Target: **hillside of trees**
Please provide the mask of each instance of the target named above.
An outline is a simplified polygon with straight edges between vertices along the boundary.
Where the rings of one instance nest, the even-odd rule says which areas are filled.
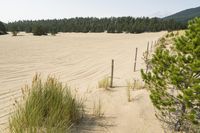
[[[200,7],[195,7],[197,8],[193,8],[182,11],[172,15],[168,16],[162,19],[167,20],[173,19],[178,22],[186,23],[190,20],[191,20],[196,17],[200,17]]]
[[[152,32],[156,32],[165,30],[172,31],[170,30],[175,30],[184,29],[185,25],[182,24],[174,21],[175,20],[164,20],[157,18],[152,18],[144,17],[140,18],[126,17],[122,17],[100,18],[96,18],[90,17],[86,18],[78,17],[80,18],[61,19],[47,20],[27,21],[19,21],[6,24],[7,29],[8,31],[12,31],[12,27],[17,27],[18,32],[19,31],[24,31],[28,33],[32,33],[35,28],[36,27],[41,26],[45,33],[70,32],[81,32],[85,33],[92,32],[99,32],[118,33],[133,33]]]
[[[6,29],[3,23],[0,21],[0,35],[3,35],[7,33],[6,30]]]

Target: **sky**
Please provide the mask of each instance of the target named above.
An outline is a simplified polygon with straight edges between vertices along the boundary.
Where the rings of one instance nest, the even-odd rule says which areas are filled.
[[[0,0],[0,20],[6,23],[21,20],[27,20],[50,19],[57,19],[77,17],[108,17],[115,16],[113,17],[123,16],[127,16],[140,17],[144,16],[149,17],[162,17],[173,14],[179,11],[200,6],[200,0]]]

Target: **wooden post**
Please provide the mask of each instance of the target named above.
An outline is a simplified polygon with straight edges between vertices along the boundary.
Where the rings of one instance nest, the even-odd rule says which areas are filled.
[[[147,47],[147,51],[146,55],[147,53],[146,58],[147,63],[146,66],[146,74],[148,71],[148,62],[149,50],[149,43],[148,41]]]
[[[112,58],[111,71],[111,77],[110,84],[110,88],[113,88],[113,80],[114,68],[114,60]]]
[[[134,72],[136,72],[136,68],[137,58],[137,54],[138,48],[136,48],[135,55],[135,57],[134,68]]]

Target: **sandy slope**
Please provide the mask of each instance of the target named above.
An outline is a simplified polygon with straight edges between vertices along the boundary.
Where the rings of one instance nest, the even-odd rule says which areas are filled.
[[[8,122],[9,113],[11,112],[12,105],[14,100],[20,97],[21,93],[20,88],[26,83],[30,83],[33,76],[36,72],[40,72],[44,77],[49,74],[54,74],[59,77],[61,81],[79,89],[77,89],[80,94],[85,96],[87,99],[86,105],[90,111],[95,101],[102,100],[105,117],[100,120],[87,120],[76,132],[92,132],[135,133],[143,133],[162,132],[161,126],[154,116],[154,109],[149,99],[148,94],[145,90],[137,91],[132,91],[133,102],[127,103],[126,91],[126,87],[117,87],[108,92],[97,89],[97,81],[110,73],[111,58],[115,60],[114,86],[124,86],[127,80],[135,78],[140,79],[140,72],[133,73],[134,54],[136,46],[139,48],[137,69],[144,68],[144,64],[141,58],[143,52],[146,50],[147,42],[155,41],[166,32],[160,32],[160,33],[128,34],[120,34],[90,33],[86,34],[78,33],[72,33],[60,34],[56,36],[48,36],[36,37],[29,34],[21,33],[21,36],[13,37],[10,35],[0,36],[0,128],[5,128]]]

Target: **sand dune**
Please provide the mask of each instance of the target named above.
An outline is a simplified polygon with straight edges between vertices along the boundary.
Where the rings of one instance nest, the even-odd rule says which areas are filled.
[[[25,84],[30,84],[33,76],[37,71],[45,77],[49,74],[55,74],[62,82],[67,83],[71,86],[77,88],[78,93],[87,97],[86,107],[92,108],[93,102],[98,99],[102,100],[105,113],[105,118],[92,125],[93,122],[88,121],[79,129],[77,129],[77,132],[94,132],[133,133],[159,133],[163,131],[160,124],[156,119],[154,115],[154,109],[148,96],[148,92],[144,90],[136,91],[131,92],[133,99],[129,104],[126,97],[126,87],[117,87],[108,92],[98,89],[97,86],[98,81],[107,75],[110,75],[111,59],[115,59],[114,86],[122,86],[126,85],[126,81],[134,78],[141,79],[139,69],[144,68],[145,64],[142,60],[142,53],[146,50],[147,42],[155,41],[166,33],[164,32],[160,32],[158,33],[128,34],[116,34],[94,33],[82,34],[84,33],[61,33],[56,36],[45,36],[37,37],[30,34],[20,33],[21,36],[13,37],[10,35],[0,36],[0,128],[3,129],[7,126],[9,114],[12,112],[12,105],[15,99],[17,99],[21,96],[21,92],[20,88]],[[139,49],[138,54],[137,72],[133,73],[134,55],[136,46]]]

